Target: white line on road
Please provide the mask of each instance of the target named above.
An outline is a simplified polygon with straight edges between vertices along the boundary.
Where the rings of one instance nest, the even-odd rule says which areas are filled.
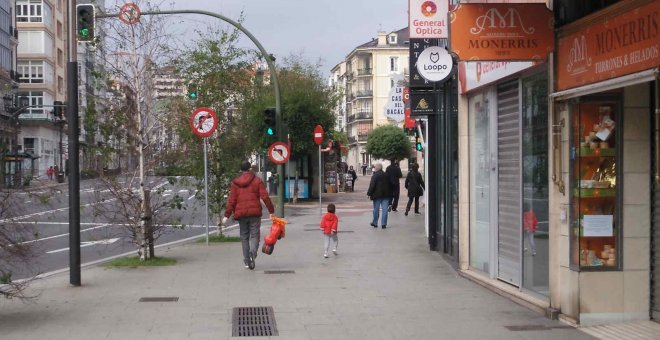
[[[64,233],[66,234],[60,234],[42,238],[37,239],[23,242],[19,244],[27,244],[56,238],[63,237],[69,235],[69,233]],[[81,229],[81,232],[83,232],[97,229],[109,226],[111,224],[103,224],[98,226],[90,228],[85,229]],[[68,223],[69,222],[65,223],[68,224]]]
[[[112,239],[107,239],[96,241],[89,241],[81,242],[80,248],[90,246],[97,244],[111,244],[120,239],[118,238],[110,238]],[[51,254],[65,251],[69,251],[69,247],[65,247],[67,248],[63,248],[51,251],[46,252],[47,254]]]

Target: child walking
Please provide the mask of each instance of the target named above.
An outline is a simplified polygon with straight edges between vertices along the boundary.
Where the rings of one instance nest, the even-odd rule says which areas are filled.
[[[323,232],[324,236],[324,257],[328,259],[328,252],[330,248],[330,240],[332,239],[334,243],[334,247],[333,247],[332,251],[336,256],[337,254],[338,239],[337,234],[338,222],[338,218],[335,214],[335,205],[331,203],[327,205],[327,213],[321,218],[320,228]]]

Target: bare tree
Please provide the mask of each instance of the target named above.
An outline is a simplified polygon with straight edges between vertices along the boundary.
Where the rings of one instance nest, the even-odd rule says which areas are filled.
[[[117,120],[123,122],[122,128],[113,132],[119,136],[115,139],[125,139],[128,145],[133,147],[137,160],[137,167],[128,169],[129,180],[126,188],[118,188],[117,183],[110,179],[104,179],[105,184],[126,209],[117,214],[107,214],[121,220],[113,220],[131,227],[131,234],[134,238],[140,259],[145,260],[155,256],[153,249],[154,236],[153,215],[160,207],[170,206],[171,201],[155,206],[150,198],[152,189],[146,182],[146,175],[152,172],[158,161],[149,153],[154,149],[155,138],[154,129],[160,125],[159,118],[155,113],[156,101],[153,91],[153,73],[159,64],[167,60],[171,43],[176,40],[174,35],[168,33],[168,27],[172,22],[167,22],[165,17],[153,16],[143,16],[136,25],[128,25],[114,19],[106,20],[103,29],[105,33],[104,40],[98,43],[97,52],[103,56],[106,73],[102,75],[117,87],[124,90],[124,97],[118,99],[120,105],[111,105],[108,114],[110,121],[116,116]],[[145,11],[157,10],[157,6],[148,1],[135,1]],[[129,184],[137,182],[138,191]],[[176,196],[172,201],[176,203]]]

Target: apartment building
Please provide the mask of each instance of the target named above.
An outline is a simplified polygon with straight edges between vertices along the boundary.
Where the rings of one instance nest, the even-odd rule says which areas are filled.
[[[65,146],[61,143],[66,139],[63,118],[53,116],[53,102],[66,100],[66,42],[66,2],[62,0],[16,0],[15,10],[18,33],[17,64],[17,72],[19,79],[19,86],[15,93],[19,101],[25,101],[30,107],[23,110],[19,116],[20,128],[18,142],[20,150],[34,154],[37,158],[32,162],[24,162],[23,166],[33,177],[44,176],[47,168],[56,165],[62,170],[64,166],[63,161],[66,157]]]
[[[13,90],[17,87],[15,67],[16,63],[17,32],[14,11],[14,1],[8,0],[0,0],[0,93],[2,96],[3,104],[0,108],[0,176],[2,182],[0,186],[4,187],[11,186],[14,175],[17,171],[16,167],[17,161],[14,155],[16,143],[16,125],[14,120],[12,107],[14,102]]]
[[[346,130],[349,141],[349,152],[346,160],[349,166],[359,169],[362,164],[371,165],[372,160],[366,149],[368,135],[376,126],[388,124],[400,124],[388,118],[385,114],[391,88],[399,83],[406,83],[408,75],[408,27],[396,31],[388,32],[379,32],[377,38],[358,46],[349,53],[343,63],[339,65],[345,64],[345,73],[341,75],[342,66],[333,68],[333,74],[337,74],[337,78],[345,82],[345,96]]]

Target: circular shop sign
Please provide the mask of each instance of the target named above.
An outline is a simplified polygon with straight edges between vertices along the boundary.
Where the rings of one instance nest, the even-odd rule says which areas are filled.
[[[419,74],[425,79],[432,82],[442,81],[450,75],[453,67],[453,61],[451,55],[442,47],[433,46],[425,49],[419,56],[416,64]]]
[[[127,24],[132,25],[138,22],[141,14],[141,12],[137,4],[131,3],[125,3],[121,8],[118,16],[121,21]]]
[[[216,113],[212,109],[205,107],[201,107],[196,109],[193,113],[190,118],[190,124],[192,129],[195,134],[201,137],[209,137],[216,129],[218,125],[218,121]]]
[[[288,145],[282,142],[276,142],[271,144],[268,150],[268,155],[270,160],[274,163],[279,165],[288,162],[290,155],[290,151]]]

